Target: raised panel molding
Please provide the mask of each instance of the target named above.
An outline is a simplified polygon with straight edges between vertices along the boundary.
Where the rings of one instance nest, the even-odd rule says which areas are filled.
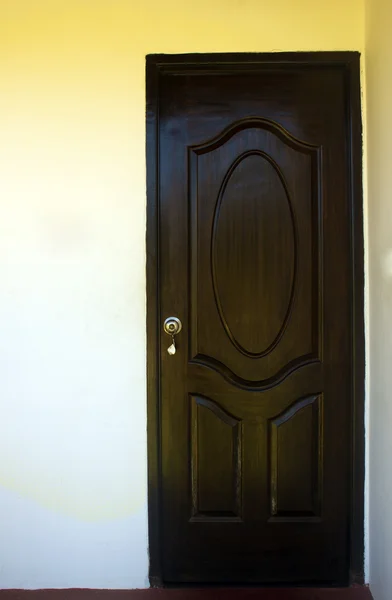
[[[190,395],[191,419],[191,447],[190,452],[192,512],[190,521],[242,521],[242,422],[225,411],[218,404],[207,398],[199,395]],[[215,445],[211,445],[214,439]]]
[[[253,391],[266,391],[280,384],[300,369],[320,362],[318,358],[311,355],[302,357],[294,360],[289,363],[272,377],[255,381],[243,378],[238,376],[234,373],[225,365],[219,361],[211,357],[199,354],[189,362],[192,364],[199,365],[215,372],[224,378],[228,382],[236,388]]]
[[[236,122],[208,141],[188,148],[189,220],[190,245],[189,270],[189,360],[217,372],[236,387],[263,390],[278,384],[296,370],[322,360],[322,231],[319,217],[322,212],[321,170],[322,166],[322,148],[297,139],[278,123],[259,117],[250,117]],[[292,177],[287,179],[285,173],[292,158],[298,161],[300,177],[309,183],[304,201],[294,192],[300,184]],[[218,320],[213,332],[206,329],[202,315],[215,313]],[[215,181],[216,192],[206,197],[203,191],[203,181]],[[225,289],[225,281],[238,280],[238,290]],[[215,172],[213,166],[216,151],[216,160],[223,165],[221,172]],[[283,155],[285,151],[284,170],[274,157]],[[304,223],[304,210],[309,221],[303,231],[297,223]],[[248,210],[244,210],[243,202],[250,198]],[[259,161],[259,166],[250,166],[250,161]],[[293,352],[293,335],[298,350]],[[281,233],[274,238],[272,234],[275,230]],[[298,202],[302,204],[297,218]],[[235,246],[242,249],[236,255]],[[230,238],[234,244],[226,246]]]
[[[255,128],[264,129],[273,133],[289,146],[296,150],[306,153],[317,151],[318,147],[305,141],[300,140],[294,136],[286,129],[277,122],[261,117],[252,116],[241,119],[230,125],[215,137],[201,144],[192,147],[191,149],[198,154],[208,153],[223,145],[238,132],[244,129]]]
[[[289,406],[285,411],[269,420],[269,447],[270,503],[271,521],[280,520],[298,520],[303,521],[319,519],[321,515],[322,502],[323,460],[323,410],[322,393],[301,398]]]
[[[286,181],[277,163],[265,152],[258,150],[250,150],[237,157],[228,170],[224,178],[216,201],[211,246],[211,266],[213,287],[219,315],[223,326],[231,341],[241,353],[251,358],[259,358],[265,356],[276,346],[283,334],[292,309],[295,281],[296,251],[296,233],[294,212]],[[232,261],[227,255],[233,247],[240,245],[243,253],[244,245],[253,246],[253,263],[237,264],[234,255]],[[259,163],[257,183],[247,176],[246,165],[256,159]],[[238,282],[236,295],[229,293],[225,298],[224,286],[231,276]],[[275,290],[270,288],[282,282],[286,283],[286,289]],[[280,240],[275,238],[274,232],[279,229],[283,230]],[[274,262],[261,258],[274,254]],[[248,311],[249,304],[257,305],[257,310]],[[220,268],[220,255],[224,255],[223,267]],[[247,349],[245,340],[241,345],[240,339],[248,336]],[[225,243],[229,236],[231,241],[229,249]],[[246,215],[242,206],[245,201],[247,205]],[[241,276],[246,273],[245,281],[241,281]],[[260,215],[260,204],[265,212]],[[236,335],[230,323],[235,324]],[[272,204],[274,211],[267,210]],[[261,338],[256,340],[252,341],[252,337]],[[249,348],[250,342],[255,347]],[[243,226],[240,232],[241,220]],[[253,273],[248,273],[253,267]]]

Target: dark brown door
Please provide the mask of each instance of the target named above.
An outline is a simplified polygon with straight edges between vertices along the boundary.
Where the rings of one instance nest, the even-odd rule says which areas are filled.
[[[330,65],[267,65],[262,68],[230,65],[210,67],[166,70],[159,77],[158,165],[159,223],[159,289],[160,365],[159,438],[161,558],[164,582],[348,583],[351,461],[352,343],[350,160],[346,70]],[[182,320],[182,330],[175,338],[176,354],[167,353],[172,339],[162,331],[164,320],[172,316]]]

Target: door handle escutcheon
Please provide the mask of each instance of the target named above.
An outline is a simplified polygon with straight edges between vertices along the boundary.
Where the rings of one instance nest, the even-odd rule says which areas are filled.
[[[171,335],[172,343],[167,350],[170,356],[176,354],[175,336],[180,332],[182,328],[182,324],[179,318],[175,317],[168,317],[164,322],[163,328],[166,334]]]

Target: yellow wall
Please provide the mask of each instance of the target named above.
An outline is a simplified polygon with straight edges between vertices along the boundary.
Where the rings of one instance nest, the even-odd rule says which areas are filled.
[[[0,7],[0,283],[0,457],[0,546],[0,587],[143,587],[147,573],[145,364],[145,123],[144,60],[146,53],[363,49],[363,0],[165,0],[2,0]]]
[[[391,367],[392,351],[392,139],[392,51],[391,42],[392,20],[392,3],[388,0],[366,0],[366,55],[368,134],[368,190],[370,325],[370,437],[369,441],[370,463],[369,473],[370,497],[370,581],[375,600],[390,600],[392,585],[391,557],[392,553],[392,518],[390,509],[392,494],[392,437],[391,433],[392,415],[392,371]]]

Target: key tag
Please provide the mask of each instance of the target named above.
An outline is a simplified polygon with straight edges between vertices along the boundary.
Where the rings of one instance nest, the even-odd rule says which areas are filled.
[[[173,355],[176,353],[176,349],[174,336],[172,336],[172,343],[168,348],[167,350],[168,354],[172,356]]]

